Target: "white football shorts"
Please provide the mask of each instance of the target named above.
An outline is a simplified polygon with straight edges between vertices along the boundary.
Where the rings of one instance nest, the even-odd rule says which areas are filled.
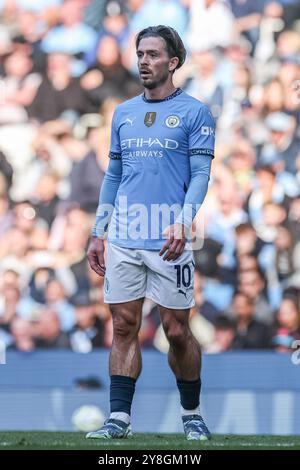
[[[185,250],[181,256],[175,261],[165,261],[159,255],[159,251],[151,250],[124,248],[109,242],[107,247],[106,266],[106,272],[104,282],[104,302],[110,304],[121,303],[131,301],[145,297],[164,307],[172,309],[187,309],[195,305],[193,294],[194,282],[194,260],[193,251]]]

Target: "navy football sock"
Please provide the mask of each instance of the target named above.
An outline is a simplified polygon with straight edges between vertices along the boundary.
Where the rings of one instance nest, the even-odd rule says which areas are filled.
[[[130,377],[118,375],[111,375],[110,396],[110,403],[111,413],[120,412],[127,413],[129,416],[131,412],[131,408],[135,387],[136,379]]]
[[[189,381],[177,380],[177,386],[180,394],[180,398],[181,406],[186,410],[192,410],[196,409],[199,405],[200,394],[201,384],[201,380],[200,378],[195,381]]]

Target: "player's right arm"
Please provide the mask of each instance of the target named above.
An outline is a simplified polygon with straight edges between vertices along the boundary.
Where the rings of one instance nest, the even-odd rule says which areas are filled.
[[[191,121],[189,136],[189,146],[190,168],[191,176],[189,186],[186,193],[182,211],[177,218],[174,225],[167,227],[165,234],[167,239],[159,254],[167,261],[174,261],[181,255],[184,249],[186,240],[185,235],[186,231],[191,228],[193,220],[204,200],[208,188],[208,184],[210,177],[211,163],[214,156],[215,134],[215,122],[209,110],[205,105],[198,109],[196,107],[196,113]]]
[[[111,148],[109,156],[110,160],[108,168],[104,178],[99,197],[99,202],[96,215],[96,220],[92,232],[92,237],[87,252],[87,258],[92,269],[100,276],[104,276],[105,272],[105,265],[104,252],[105,248],[104,243],[114,208],[115,200],[122,177],[122,170],[121,149],[119,139],[118,129],[116,123],[116,112],[113,118],[112,127]]]

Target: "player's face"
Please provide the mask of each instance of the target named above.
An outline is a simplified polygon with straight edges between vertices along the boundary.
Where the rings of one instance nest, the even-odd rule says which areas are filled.
[[[157,88],[167,81],[172,71],[176,67],[177,61],[174,67],[174,60],[169,57],[166,47],[165,41],[159,37],[146,37],[141,40],[137,49],[138,65],[140,77],[142,84],[145,88],[152,89]],[[176,57],[175,60],[179,60]]]

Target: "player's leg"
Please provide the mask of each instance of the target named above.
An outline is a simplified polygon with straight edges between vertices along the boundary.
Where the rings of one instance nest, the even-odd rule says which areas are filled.
[[[160,314],[163,327],[170,346],[168,354],[168,362],[176,378],[180,380],[193,381],[197,381],[200,375],[201,361],[201,351],[198,343],[192,334],[189,325],[189,309],[176,310],[159,306]]]
[[[108,249],[108,260],[106,266],[104,296],[105,302],[109,303],[113,322],[113,339],[109,365],[111,383],[110,388],[110,406],[111,412],[109,418],[100,430],[88,434],[87,438],[95,438],[104,439],[128,437],[131,433],[130,422],[131,406],[135,389],[135,384],[141,370],[141,354],[138,339],[138,334],[141,323],[142,302],[145,293],[146,279],[145,270],[142,262],[138,255],[137,250],[129,250],[116,247]]]
[[[130,419],[132,402],[135,390],[135,383],[141,371],[141,353],[138,338],[138,334],[141,323],[142,299],[129,302],[110,305],[113,321],[113,339],[109,362],[110,382],[110,416],[101,429],[95,432],[88,433],[87,437],[92,438],[104,439],[117,438],[125,438],[131,435]]]
[[[168,362],[176,378],[179,391],[182,409],[182,413],[190,415],[199,414],[200,380],[201,358],[201,352],[200,347],[193,335],[189,326],[189,309],[178,310],[166,308],[160,305],[159,309],[163,328],[169,343]]]
[[[128,426],[130,423],[131,409],[136,381],[140,374],[142,366],[141,354],[138,336],[141,324],[142,308],[143,299],[133,301],[121,304],[114,304],[110,305],[113,321],[113,340],[109,363],[110,381],[111,379],[110,390],[110,419],[119,420],[125,422]]]
[[[113,324],[113,340],[109,363],[109,368],[110,376],[115,375],[128,376],[137,379],[140,374],[142,365],[140,348],[138,339],[138,335],[141,324],[141,318],[143,299],[139,299],[134,301],[118,304],[111,304],[110,309],[112,314]]]
[[[199,345],[193,336],[189,326],[189,312],[194,303],[193,295],[194,265],[193,252],[185,251],[178,260],[171,262],[166,262],[155,252],[144,254],[144,261],[148,269],[146,297],[149,297],[159,305],[162,323],[165,333],[170,345],[168,357],[170,366],[177,380],[177,384],[180,395],[181,407],[184,429],[188,439],[206,439],[210,437],[209,432],[204,423],[199,410],[199,402],[201,383],[200,377],[201,361],[201,351]]]
[[[189,327],[189,309],[183,310],[176,310],[160,306],[159,308],[163,327],[170,346],[169,348],[168,357],[169,364],[176,378],[178,390],[180,395],[181,411],[184,430],[186,435],[189,440],[205,440],[210,439],[211,435],[200,413],[200,397],[201,381],[200,377],[201,367],[201,350]]]

